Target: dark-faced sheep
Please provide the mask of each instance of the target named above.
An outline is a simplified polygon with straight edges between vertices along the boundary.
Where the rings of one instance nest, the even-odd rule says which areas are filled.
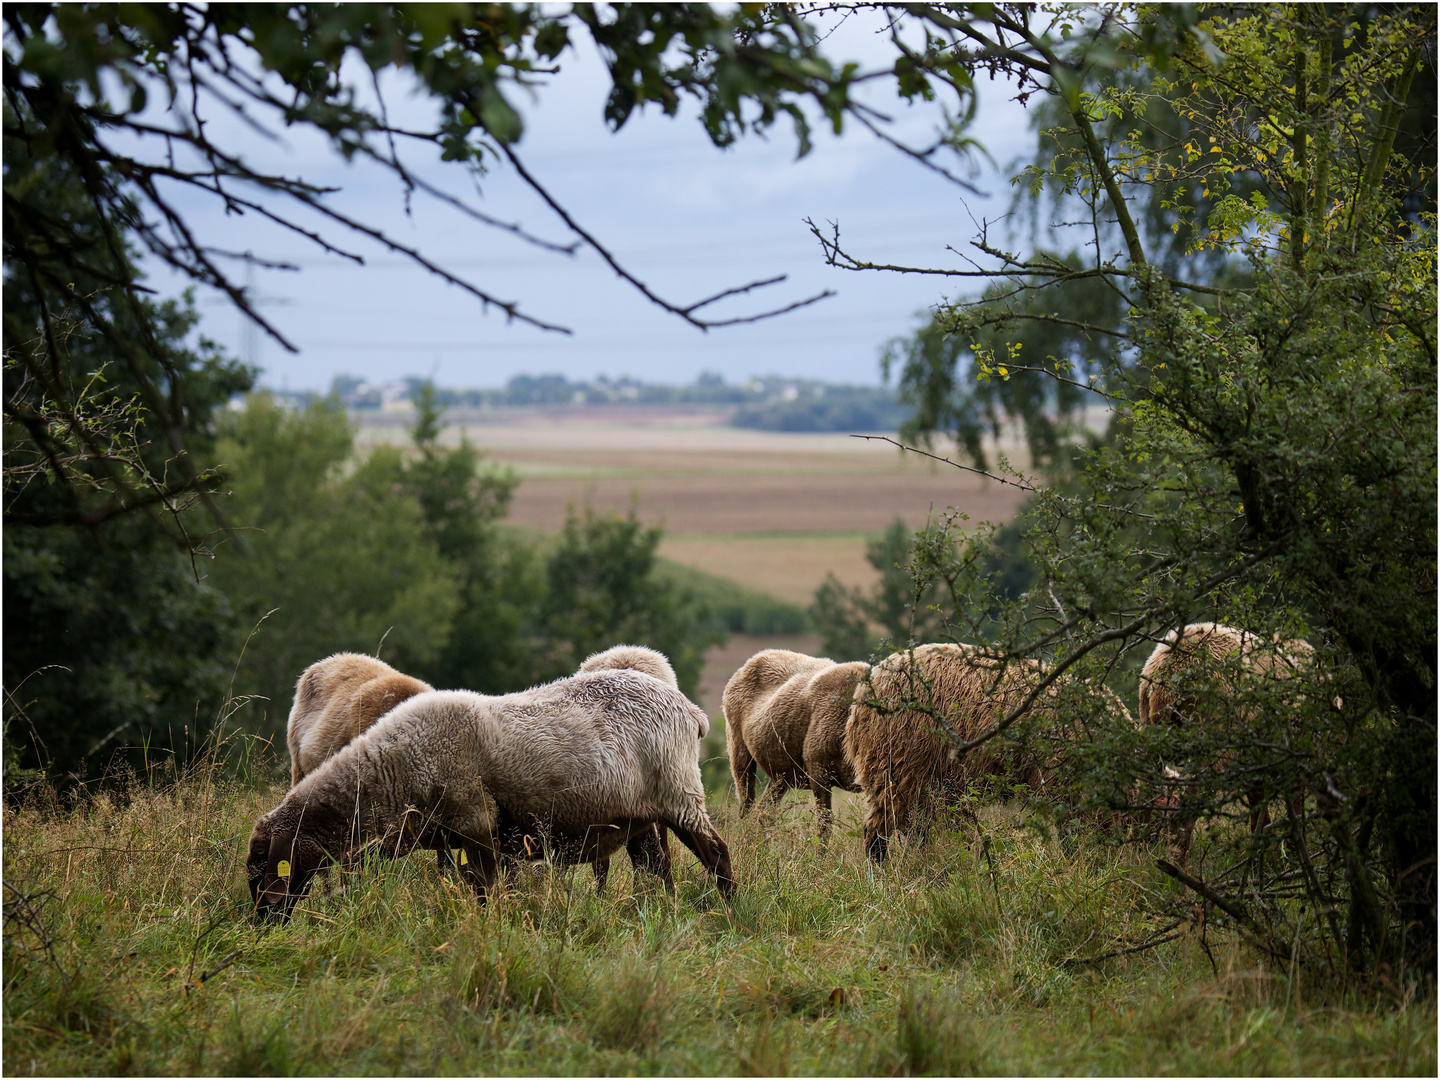
[[[865,842],[869,857],[883,862],[891,835],[908,829],[918,802],[950,787],[989,777],[1042,789],[1048,783],[1058,762],[1054,755],[1039,755],[999,736],[959,756],[952,749],[952,739],[970,740],[999,722],[1023,702],[1044,671],[1037,661],[1026,659],[996,660],[972,645],[930,644],[895,654],[872,669],[871,678],[857,686],[844,741],[866,803]],[[1129,710],[1107,688],[1097,688],[1106,710],[1130,724]],[[1070,680],[1058,680],[1046,689],[1029,712],[1042,713]],[[1057,730],[1051,733],[1062,738],[1074,733]]]
[[[831,788],[856,791],[854,771],[843,750],[843,737],[856,685],[869,667],[864,662],[839,663],[785,650],[771,649],[755,654],[729,679],[722,697],[731,765],[743,816],[754,801],[757,766],[771,778],[761,810],[772,810],[790,787],[809,788],[815,795],[821,839],[827,838],[831,823]]]
[[[1141,671],[1138,716],[1142,725],[1164,724],[1182,727],[1216,727],[1226,723],[1251,724],[1256,705],[1243,703],[1244,692],[1235,680],[1242,677],[1254,687],[1283,683],[1314,664],[1314,650],[1305,640],[1268,641],[1250,632],[1209,622],[1186,625],[1180,632],[1172,631],[1158,644]],[[1252,832],[1263,830],[1269,823],[1268,796],[1260,786],[1245,792]],[[1181,863],[1185,863],[1196,818],[1183,812],[1175,819],[1174,828]]]
[[[349,863],[364,849],[399,857],[419,847],[460,847],[461,870],[482,898],[496,881],[499,856],[531,857],[528,843],[539,843],[565,863],[607,858],[652,823],[664,823],[702,861],[726,897],[735,890],[729,853],[706,812],[695,741],[708,730],[708,718],[677,690],[641,672],[609,670],[569,677],[516,694],[493,697],[462,691],[429,691],[402,704],[290,790],[282,804],[259,819],[248,844],[247,871],[257,910],[266,915],[287,914],[325,862]]]
[[[377,658],[343,651],[310,665],[299,677],[287,725],[287,742],[292,762],[291,779],[292,787],[402,701],[433,688],[428,684],[401,673]]]

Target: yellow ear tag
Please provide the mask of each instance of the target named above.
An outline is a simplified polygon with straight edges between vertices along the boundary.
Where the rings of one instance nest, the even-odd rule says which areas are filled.
[[[465,850],[461,848],[459,855],[459,864],[463,866],[468,864],[468,857]]]
[[[289,861],[283,859],[278,862],[277,871],[278,878],[288,878],[291,874],[291,866]]]

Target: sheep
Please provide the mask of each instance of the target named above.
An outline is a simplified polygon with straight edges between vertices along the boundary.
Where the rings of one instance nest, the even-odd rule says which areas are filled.
[[[732,772],[743,815],[754,801],[756,767],[763,768],[771,780],[761,810],[773,809],[790,786],[810,788],[815,795],[821,841],[827,839],[831,824],[831,788],[837,786],[850,791],[857,790],[852,766],[843,752],[843,736],[855,686],[869,668],[864,662],[839,663],[785,650],[773,649],[754,654],[728,681],[722,697]]]
[[[249,841],[246,872],[257,911],[265,917],[287,916],[322,863],[352,861],[368,847],[397,858],[419,847],[460,847],[461,871],[482,901],[496,881],[500,856],[532,857],[535,845],[550,849],[563,863],[604,859],[653,822],[663,822],[699,858],[727,900],[736,889],[728,849],[707,815],[695,743],[709,730],[706,715],[677,690],[648,675],[630,670],[607,670],[567,677],[512,695],[488,696],[460,690],[426,692],[404,702],[291,789],[279,806],[259,818]]]
[[[1218,724],[1228,713],[1243,724],[1252,720],[1251,709],[1233,706],[1237,688],[1224,675],[1206,685],[1203,669],[1230,666],[1233,677],[1236,663],[1247,674],[1262,680],[1283,681],[1314,663],[1314,648],[1301,638],[1282,642],[1277,636],[1268,642],[1253,633],[1217,623],[1190,623],[1178,631],[1172,630],[1154,649],[1141,672],[1138,711],[1140,725],[1163,724],[1179,726]],[[1263,830],[1269,823],[1268,799],[1262,787],[1255,787],[1245,792],[1252,834]],[[1176,818],[1173,827],[1181,865],[1186,862],[1196,817],[1184,813]],[[1167,766],[1166,773],[1172,779],[1183,779],[1183,774]]]
[[[619,669],[631,669],[646,673],[678,689],[678,680],[670,661],[661,653],[648,647],[622,644],[590,655],[579,667],[577,674],[598,670]]]
[[[768,649],[755,654],[730,677],[722,693],[722,713],[725,719],[727,750],[743,815],[754,801],[757,763],[743,734],[749,717],[761,710],[768,701],[791,677],[803,672],[814,673],[830,665],[833,661],[783,649]]]
[[[670,662],[662,653],[644,646],[620,644],[590,655],[579,667],[577,674],[598,670],[629,669],[644,672],[678,689],[678,679]],[[664,826],[657,823],[627,841],[626,847],[633,866],[661,878],[667,890],[673,894],[674,888],[667,831]],[[598,859],[594,865],[597,892],[603,891],[608,880],[609,859]]]
[[[292,787],[401,701],[432,688],[428,684],[401,673],[377,659],[360,654],[339,653],[309,666],[299,679],[286,733],[292,760]],[[640,646],[620,645],[588,657],[578,671],[627,668],[643,671],[673,686],[679,686],[673,669],[662,653]],[[656,825],[630,840],[626,847],[634,866],[661,878],[669,891],[674,892],[668,838]],[[595,862],[596,890],[602,892],[608,879],[609,859]],[[449,849],[437,849],[437,865],[447,871],[453,863]]]
[[[1048,784],[1059,759],[1040,759],[1000,736],[957,757],[940,727],[946,724],[959,739],[971,739],[998,722],[1022,702],[1044,670],[1034,659],[999,661],[972,645],[926,644],[893,655],[872,669],[870,678],[858,683],[844,738],[844,750],[851,760],[866,803],[865,842],[867,854],[878,863],[886,858],[890,835],[909,828],[917,800],[935,790],[992,775],[1038,788]],[[1086,686],[1087,692],[1098,694],[1106,709],[1128,725],[1134,724],[1124,704],[1107,688]],[[1036,704],[1055,701],[1067,678],[1051,683]],[[1077,732],[1056,731],[1061,737]]]
[[[398,672],[378,658],[342,651],[310,665],[297,680],[294,700],[287,722],[287,742],[291,759],[291,783],[292,787],[400,702],[433,688],[426,683]]]

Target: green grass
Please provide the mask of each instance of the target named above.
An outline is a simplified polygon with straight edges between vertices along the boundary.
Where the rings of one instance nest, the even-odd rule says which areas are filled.
[[[711,574],[667,559],[657,559],[658,573],[678,582],[697,596],[710,610],[709,627],[726,633],[759,634],[799,634],[809,629],[808,615],[803,608],[739,584],[730,579]]]
[[[360,867],[344,884],[316,891],[287,926],[256,926],[242,872],[243,845],[255,817],[280,799],[279,785],[248,786],[202,777],[97,796],[79,807],[11,806],[5,810],[4,1069],[7,1074],[513,1073],[536,1074],[1304,1073],[1435,1074],[1435,1000],[1372,1002],[1306,973],[1268,969],[1239,942],[1211,926],[1208,957],[1194,935],[1097,964],[1061,963],[1142,939],[1157,923],[1142,913],[1173,894],[1143,846],[1114,847],[1079,833],[1057,843],[1020,828],[1010,808],[986,808],[977,823],[896,848],[896,859],[879,873],[863,860],[859,840],[839,829],[827,853],[815,842],[807,798],[792,795],[768,832],[717,797],[714,811],[742,886],[732,906],[722,903],[691,856],[676,846],[677,898],[615,861],[607,894],[597,898],[589,871],[524,870],[512,889],[483,907],[436,870],[430,854]]]

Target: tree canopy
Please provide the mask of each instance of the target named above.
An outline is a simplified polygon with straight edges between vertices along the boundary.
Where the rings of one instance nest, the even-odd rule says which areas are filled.
[[[975,265],[957,270],[876,266],[846,252],[838,235],[821,236],[832,263],[858,271],[899,270],[987,281],[981,297],[938,305],[932,326],[890,352],[918,409],[911,434],[949,433],[977,452],[979,415],[1002,409],[1031,423],[1035,473],[1025,541],[1035,584],[996,616],[999,553],[980,534],[964,547],[918,543],[910,569],[918,588],[939,580],[951,590],[949,637],[989,643],[1000,657],[1042,656],[1057,680],[1070,670],[1101,679],[1136,665],[1165,633],[1189,622],[1225,621],[1276,642],[1304,636],[1323,645],[1310,694],[1236,708],[1238,729],[1090,732],[1093,789],[1122,804],[1136,797],[1126,778],[1147,775],[1157,791],[1171,762],[1185,761],[1182,804],[1222,817],[1244,775],[1261,776],[1267,793],[1307,792],[1311,809],[1257,837],[1227,873],[1265,904],[1299,879],[1313,914],[1268,912],[1294,939],[1329,936],[1355,965],[1404,959],[1432,973],[1435,954],[1436,489],[1435,228],[1433,152],[1399,152],[1401,130],[1434,138],[1434,11],[1430,6],[1293,5],[1077,8],[905,5],[951,54],[1002,66],[1029,92],[1045,94],[1046,152],[1017,179],[1038,247],[1021,255],[983,234],[973,242]],[[1042,434],[1074,399],[1064,388],[1093,388],[1114,412],[1107,438],[1060,447]],[[957,753],[1023,723],[1023,704]],[[1318,915],[1339,905],[1349,921]]]

